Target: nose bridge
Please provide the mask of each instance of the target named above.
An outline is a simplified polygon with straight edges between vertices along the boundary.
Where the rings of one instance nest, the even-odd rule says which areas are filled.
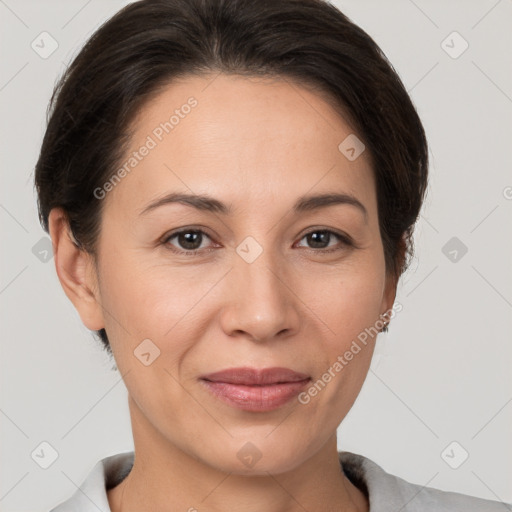
[[[234,293],[229,301],[229,311],[225,318],[224,330],[229,331],[242,331],[254,339],[263,340],[274,337],[283,330],[294,331],[297,327],[299,316],[293,299],[293,295],[285,282],[286,277],[277,253],[271,249],[265,248],[251,237],[247,237],[236,249],[233,269],[230,273],[230,286]]]
[[[244,294],[247,296],[254,295],[256,297],[264,298],[270,301],[280,301],[284,299],[282,287],[283,283],[277,279],[278,272],[278,263],[276,255],[270,250],[266,249],[253,261],[248,261],[239,255],[239,260],[236,265],[236,276],[240,279],[240,283],[244,289]]]

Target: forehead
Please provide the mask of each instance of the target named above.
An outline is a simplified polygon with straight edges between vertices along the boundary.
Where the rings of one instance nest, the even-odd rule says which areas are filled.
[[[132,124],[133,132],[130,149],[121,165],[126,169],[122,179],[108,194],[108,203],[118,207],[124,217],[137,215],[148,201],[171,191],[213,195],[246,211],[252,208],[259,213],[277,203],[290,204],[298,197],[310,192],[336,191],[353,194],[363,202],[371,214],[376,205],[373,174],[369,154],[365,150],[356,160],[350,161],[339,149],[340,143],[355,135],[347,121],[316,92],[285,79],[254,78],[220,74],[184,78],[165,87],[142,106]]]

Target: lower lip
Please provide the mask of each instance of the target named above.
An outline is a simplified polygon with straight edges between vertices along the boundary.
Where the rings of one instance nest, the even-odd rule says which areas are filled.
[[[253,385],[245,385],[201,380],[208,390],[220,399],[232,406],[246,411],[263,412],[274,410],[282,406],[297,396],[308,383],[310,379],[300,381],[259,386]]]

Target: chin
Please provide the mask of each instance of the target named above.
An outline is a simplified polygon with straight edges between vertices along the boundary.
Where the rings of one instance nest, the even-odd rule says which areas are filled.
[[[297,448],[304,445],[300,442],[290,444],[289,440],[286,444],[277,439],[273,442],[261,438],[252,442],[245,438],[242,442],[233,441],[229,446],[225,446],[220,453],[210,452],[209,460],[204,460],[207,464],[222,471],[242,476],[268,476],[268,474],[279,474],[293,470],[309,456]]]

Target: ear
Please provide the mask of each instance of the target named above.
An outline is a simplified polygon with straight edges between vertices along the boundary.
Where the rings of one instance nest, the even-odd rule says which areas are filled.
[[[93,262],[92,256],[84,250],[79,248],[74,242],[65,212],[62,208],[53,208],[49,215],[49,231],[52,242],[56,271],[61,284],[67,296],[74,305],[78,312],[84,325],[91,330],[101,330],[104,326],[103,311],[97,284],[97,277]]]
[[[395,301],[398,283],[400,276],[395,274],[392,270],[386,272],[386,277],[385,286],[381,308],[381,315],[383,315],[391,309]],[[407,250],[407,242],[406,235],[404,232],[399,242],[397,250],[397,256],[398,264],[396,268],[402,269],[405,261]]]
[[[398,280],[396,277],[391,274],[387,274],[381,307],[381,314],[384,314],[391,309],[394,303],[396,295]]]

